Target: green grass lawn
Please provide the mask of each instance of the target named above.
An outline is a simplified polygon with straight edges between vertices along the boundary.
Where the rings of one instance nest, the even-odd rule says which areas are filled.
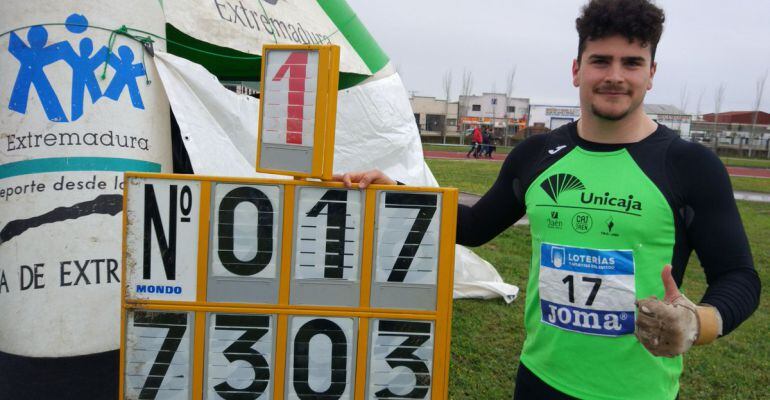
[[[720,157],[723,162],[726,166],[762,168],[770,169],[770,159],[750,158]],[[431,144],[423,144],[423,150],[434,151],[442,151],[467,152],[470,148],[470,143],[462,146],[455,145]],[[497,146],[497,152],[503,154],[508,154],[513,147]]]
[[[450,399],[510,399],[513,392],[513,384],[524,337],[523,310],[531,238],[527,227],[512,227],[492,241],[474,250],[496,267],[505,281],[520,286],[520,298],[508,305],[501,300],[456,300],[454,306],[450,376]],[[768,337],[770,322],[770,296],[766,289],[762,295],[760,307],[749,320],[731,334],[708,346],[694,348],[685,356],[685,368],[681,381],[681,399],[755,399],[768,398],[767,382],[770,382],[770,341]],[[500,164],[481,161],[469,161],[427,160],[441,186],[453,186],[467,192],[483,193],[496,177]],[[770,259],[770,204],[738,202],[762,282],[769,282],[770,273],[766,267]],[[706,286],[697,258],[693,255],[688,266],[683,290],[687,296],[696,301],[701,298]]]
[[[461,152],[465,152],[467,153],[470,149],[470,143],[461,146],[459,145],[428,144],[423,144],[423,150],[430,151],[442,151]],[[497,153],[506,154],[510,152],[513,147],[507,146],[509,147],[499,145],[495,148]]]
[[[765,193],[770,193],[770,178],[758,178],[736,177],[731,177],[732,184],[734,190],[739,191],[745,191]]]
[[[502,161],[461,160],[425,159],[438,181],[444,186],[461,185],[457,186],[460,191],[482,195],[494,183],[501,166]],[[732,185],[735,190],[765,193],[770,193],[770,179],[764,178],[731,177]]]
[[[770,160],[766,159],[756,159],[738,158],[724,157],[720,157],[725,165],[730,166],[746,167],[761,168],[770,168]]]

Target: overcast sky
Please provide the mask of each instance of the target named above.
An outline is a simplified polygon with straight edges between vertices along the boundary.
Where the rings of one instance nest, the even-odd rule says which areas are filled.
[[[443,98],[442,77],[450,69],[454,75],[451,99],[456,99],[460,91],[463,68],[473,72],[475,93],[505,91],[506,73],[516,65],[514,96],[530,98],[533,104],[577,105],[577,89],[572,87],[570,67],[577,50],[577,34],[573,24],[585,0],[347,0],[350,5],[388,55],[400,73],[407,89],[417,95]],[[686,84],[688,94],[687,111],[695,113],[701,97],[701,113],[712,112],[715,107],[715,92],[721,83],[725,89],[722,111],[753,109],[758,79],[770,69],[770,0],[657,0],[667,14],[664,32],[657,53],[658,68],[653,87],[646,97],[646,103],[681,105],[681,94]],[[765,88],[761,109],[770,112],[770,81]]]

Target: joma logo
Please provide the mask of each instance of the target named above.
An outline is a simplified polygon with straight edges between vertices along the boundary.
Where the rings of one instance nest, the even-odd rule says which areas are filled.
[[[605,314],[601,319],[599,313],[563,307],[552,304],[548,304],[548,314],[545,318],[549,323],[562,326],[595,330],[614,331],[619,332],[622,328],[619,316],[611,313]]]

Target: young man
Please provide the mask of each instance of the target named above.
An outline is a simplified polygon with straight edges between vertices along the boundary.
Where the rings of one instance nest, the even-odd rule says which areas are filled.
[[[578,54],[572,65],[573,84],[579,88],[582,119],[547,134],[534,136],[516,147],[507,158],[493,187],[472,207],[459,207],[457,243],[476,247],[494,238],[526,213],[532,228],[532,254],[525,309],[526,338],[516,383],[515,399],[591,398],[596,399],[673,399],[678,395],[683,353],[694,344],[705,344],[732,331],[754,311],[758,304],[760,285],[725,168],[713,153],[699,144],[684,141],[667,128],[652,121],[643,111],[643,98],[652,85],[656,69],[655,52],[664,21],[663,11],[646,0],[591,0],[576,22],[579,38]],[[678,291],[692,250],[696,251],[709,285],[700,305],[696,306]],[[339,175],[346,184],[396,183],[378,171]]]

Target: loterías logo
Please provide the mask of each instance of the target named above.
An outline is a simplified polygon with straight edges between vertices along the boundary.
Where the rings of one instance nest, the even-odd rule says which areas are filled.
[[[19,70],[13,87],[8,109],[26,115],[28,100],[33,87],[36,92],[47,118],[51,121],[58,122],[75,121],[83,115],[83,107],[86,89],[93,104],[104,97],[116,102],[127,88],[133,108],[145,109],[136,79],[147,74],[143,63],[134,63],[135,55],[132,49],[124,45],[119,47],[116,54],[104,46],[94,53],[93,39],[84,36],[78,43],[78,51],[67,41],[48,44],[48,30],[43,26],[38,25],[29,28],[26,34],[26,44],[16,32],[10,32],[8,51],[19,63]],[[65,113],[59,98],[46,74],[45,67],[58,62],[66,62],[72,70],[70,119]],[[71,14],[65,21],[66,30],[74,34],[83,34],[89,27],[87,18],[80,14]],[[106,62],[115,72],[103,93],[100,88],[95,71]]]

